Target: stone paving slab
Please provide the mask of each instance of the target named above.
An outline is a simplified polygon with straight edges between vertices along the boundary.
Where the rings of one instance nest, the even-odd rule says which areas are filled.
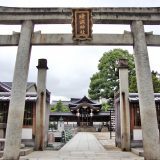
[[[130,152],[109,152],[109,154],[106,150],[106,153],[103,153],[87,154],[87,151],[84,155],[83,152],[77,153],[78,154],[74,153],[74,154],[70,152],[69,154],[62,154],[62,152],[55,151],[57,152],[56,154],[51,151],[44,151],[42,152],[34,152],[30,154],[31,155],[25,157],[21,157],[20,160],[83,160],[81,159],[90,160],[104,160],[102,159],[109,160],[144,160],[144,158],[142,157],[140,157]]]
[[[144,157],[142,156],[144,156],[144,152],[143,148],[131,148],[131,151],[137,155],[140,156]]]
[[[101,152],[105,152],[105,151],[104,147],[103,147],[92,133],[84,132],[80,132],[72,138],[67,144],[60,149],[60,151],[64,152],[65,151],[90,151]]]
[[[107,134],[107,133],[90,133],[84,132],[86,133],[80,132],[63,147],[58,151],[50,151],[52,150],[44,151],[37,151],[30,154],[26,156],[21,157],[20,160],[144,160],[144,158],[142,157],[140,157],[130,152],[122,152],[121,150],[113,148],[112,146],[112,148],[108,150],[103,148],[102,144],[103,143],[103,145],[113,145],[114,139],[110,140]],[[96,139],[94,135],[98,136],[96,135],[98,134],[99,140]],[[103,142],[101,143],[100,143],[102,139]]]

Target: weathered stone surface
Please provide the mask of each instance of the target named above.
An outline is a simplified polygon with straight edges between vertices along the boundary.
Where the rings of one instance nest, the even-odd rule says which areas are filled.
[[[36,24],[43,24],[41,23],[48,24],[71,24],[72,18],[72,8],[24,8],[4,7],[0,7],[0,23],[5,24],[21,24],[21,21],[26,20],[31,20]],[[158,7],[154,8],[94,8],[92,9],[93,23],[96,24],[130,24],[132,20],[141,20],[146,24],[159,24],[160,22],[160,17],[159,19],[160,12]]]
[[[159,132],[158,128],[156,111],[154,99],[153,85],[152,80],[149,62],[148,54],[145,37],[144,30],[143,22],[141,21],[134,21],[131,26],[134,38],[134,45],[135,63],[136,67],[137,83],[139,96],[140,110],[142,128],[143,142],[144,152],[144,156],[146,160],[159,160],[160,156],[160,141]]]
[[[36,33],[33,33],[31,44],[34,45],[80,45],[84,46],[85,45],[115,45],[120,46],[125,45],[133,45],[133,38],[131,33],[130,32],[122,34],[93,34],[93,39],[90,41],[73,41],[72,36],[72,34],[41,34],[40,32],[38,33],[34,32]],[[0,46],[17,46],[19,41],[20,33],[16,33],[18,34],[8,35],[0,35]],[[148,46],[160,46],[160,35],[154,35],[146,33],[146,42]]]
[[[0,36],[0,45],[15,45],[19,44],[14,76],[11,101],[10,106],[5,148],[4,159],[18,159],[19,153],[21,135],[21,131],[23,119],[25,96],[25,90],[27,78],[30,55],[30,44],[37,45],[47,45],[51,44],[56,45],[132,45],[133,41],[132,34],[129,33],[120,35],[93,35],[93,40],[83,42],[75,41],[73,42],[71,34],[65,35],[58,35],[36,34],[35,33],[31,41],[31,35],[33,30],[33,26],[32,22],[36,24],[71,24],[72,10],[71,8],[20,8],[0,7],[0,24],[22,24],[23,21],[21,36],[17,33],[12,35],[8,35]],[[142,20],[143,24],[150,24],[152,25],[160,23],[160,8],[93,8],[93,24],[132,24],[132,29],[134,37],[134,47],[136,58],[138,81],[138,86],[140,95],[140,101],[142,122],[142,126],[144,135],[143,137],[145,144],[145,155],[148,159],[154,154],[156,159],[160,157],[158,152],[160,149],[159,144],[158,127],[156,127],[156,117],[153,98],[152,95],[153,91],[150,74],[148,58],[146,46],[146,41],[148,45],[159,46],[160,39],[158,35],[145,35],[141,22]],[[44,85],[39,92],[40,100],[39,102],[44,106]],[[40,112],[45,118],[43,107],[41,107],[42,111]],[[45,77],[45,70],[40,76]],[[42,143],[42,150],[43,148],[43,137],[41,137]],[[44,128],[44,122],[40,122],[43,125],[40,127]],[[137,19],[141,21],[131,23]],[[40,136],[45,134],[43,130],[38,130],[43,132]],[[148,85],[145,80],[145,79],[148,79]],[[42,83],[46,80],[42,79]],[[40,119],[38,121],[39,124]],[[154,159],[153,155],[152,159]]]
[[[33,23],[30,21],[24,21],[22,25],[20,39],[19,44],[16,61],[14,73],[12,88],[11,94],[11,98],[9,108],[8,118],[7,127],[6,138],[4,152],[4,159],[8,160],[6,159],[18,160],[19,156],[20,149],[21,143],[21,138],[23,121],[24,109],[25,104],[26,88],[28,73],[29,68],[30,56],[31,44],[30,46],[31,37],[33,29]]]
[[[130,151],[130,114],[128,98],[129,97],[128,82],[128,64],[127,60],[123,59],[119,61],[119,75],[120,93],[120,114],[121,136],[121,149],[125,151]]]
[[[38,68],[37,88],[37,94],[38,98],[36,106],[36,127],[35,144],[35,150],[44,150],[45,145],[47,141],[48,129],[48,118],[49,120],[48,113],[48,109],[46,105],[46,84],[47,68],[48,70],[47,64],[47,60],[45,59],[39,59],[37,68]]]

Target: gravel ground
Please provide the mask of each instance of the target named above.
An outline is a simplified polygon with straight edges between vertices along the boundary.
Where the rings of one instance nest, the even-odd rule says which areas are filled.
[[[115,134],[113,131],[112,134],[113,137],[110,138],[110,132],[95,132],[93,133],[98,140],[103,146],[107,151],[111,151],[115,150],[113,151],[118,150],[116,151],[121,150],[117,147],[115,147],[115,136],[114,138]]]

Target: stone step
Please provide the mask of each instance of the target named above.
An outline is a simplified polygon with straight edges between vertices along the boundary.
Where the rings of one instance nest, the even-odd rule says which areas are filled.
[[[100,152],[92,151],[62,151],[49,151],[45,150],[47,151],[37,151],[33,152],[27,156],[22,156],[21,155],[20,160],[144,160],[144,158],[142,157],[140,157],[130,152],[122,152],[121,150],[115,151],[107,151],[103,152],[99,151]]]
[[[34,149],[32,148],[23,148],[22,150],[21,148],[20,155],[20,156],[24,156],[29,154],[33,152]]]
[[[79,157],[77,158],[75,157],[71,158],[73,157],[68,157],[64,159],[56,157],[52,158],[37,158],[39,159],[35,158],[27,158],[27,159],[22,157],[22,158],[19,159],[22,160],[84,160],[84,158],[80,158]],[[93,157],[89,158],[85,158],[85,160],[122,160],[119,158],[112,158],[114,157],[103,158],[99,159],[98,157]],[[137,160],[135,158],[129,159],[131,158],[125,158],[125,160]]]
[[[81,151],[75,152],[63,152],[63,154],[59,154],[60,156],[58,157],[63,158],[66,160],[66,158],[68,158],[73,159],[71,158],[79,159],[79,158],[87,160],[85,159],[98,159],[96,160],[102,159],[100,160],[104,159],[108,160],[115,159],[120,159],[120,157],[122,157],[126,160],[128,159],[132,160],[133,159],[135,160],[135,156],[137,159],[141,159],[140,157],[136,157],[135,154],[134,154],[130,152],[123,152],[116,150],[118,151],[114,151],[100,152],[90,152],[92,151],[84,152],[85,151],[79,152]]]
[[[129,153],[125,152],[118,151],[116,152],[118,153],[110,151],[112,152],[101,153],[87,152],[64,152],[63,154],[58,153],[54,153],[53,152],[52,157],[51,159],[51,154],[46,155],[46,156],[39,154],[38,155],[36,159],[34,155],[34,158],[26,157],[25,156],[20,158],[20,160],[123,160],[121,159],[130,160],[141,160],[144,158],[136,157],[135,157],[134,153],[133,155],[129,155],[132,153],[128,152]]]
[[[144,153],[143,148],[131,148],[131,152],[132,152],[137,155],[140,156],[144,157]]]
[[[32,151],[33,153],[33,148],[24,148],[20,150],[20,156],[25,156],[31,153]],[[3,155],[3,151],[0,151],[0,159]]]

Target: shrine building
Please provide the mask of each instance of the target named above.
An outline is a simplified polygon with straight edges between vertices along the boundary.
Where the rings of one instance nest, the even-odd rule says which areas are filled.
[[[22,142],[27,145],[31,145],[34,146],[34,141],[36,129],[36,111],[37,93],[37,88],[35,83],[29,82],[27,84],[26,90],[25,107],[23,123],[22,132]],[[11,92],[12,84],[11,82],[0,82],[0,138],[5,138],[6,133],[7,121],[8,116],[9,104],[11,96]],[[47,107],[49,107],[50,99],[50,94],[48,90],[46,92],[46,101]]]
[[[106,126],[110,120],[110,113],[108,112],[103,112],[102,109],[102,104],[95,102],[94,101],[89,99],[85,96],[80,99],[75,98],[71,98],[67,105],[69,107],[70,111],[71,112],[51,112],[50,115],[50,121],[58,121],[59,118],[62,117],[65,123],[66,122],[73,122],[77,128],[84,130],[82,128],[89,128],[85,131],[96,131],[96,127],[101,127],[97,124],[103,124]],[[100,126],[102,127],[104,126]]]

